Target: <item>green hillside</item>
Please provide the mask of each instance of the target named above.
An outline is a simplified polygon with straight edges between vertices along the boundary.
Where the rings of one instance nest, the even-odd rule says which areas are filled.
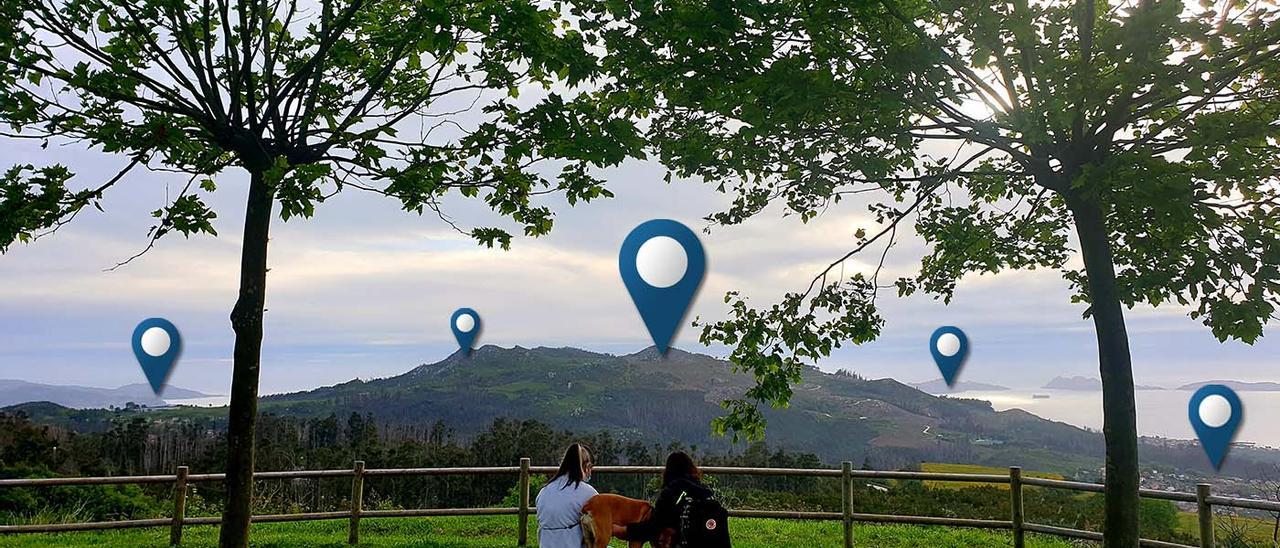
[[[441,420],[463,433],[481,430],[498,417],[530,418],[572,431],[608,430],[626,439],[674,440],[708,449],[728,449],[728,439],[709,436],[709,422],[721,413],[720,400],[740,395],[751,384],[747,376],[732,373],[729,363],[704,355],[674,350],[662,358],[651,348],[634,354],[617,356],[567,348],[503,348],[486,345],[467,357],[457,354],[437,363],[422,365],[400,376],[370,381],[355,381],[311,391],[263,398],[262,411],[293,415],[368,412],[382,420],[413,422]],[[1019,411],[995,412],[987,402],[933,396],[890,379],[866,380],[850,375],[829,374],[813,369],[806,372],[789,409],[768,411],[770,443],[817,454],[827,461],[861,460],[870,453],[880,466],[901,466],[924,460],[964,461],[1001,466],[1014,464],[1072,474],[1096,467],[1101,447],[1101,436]],[[985,447],[970,443],[980,438],[988,441]]]
[[[308,391],[262,397],[261,413],[301,418],[371,414],[382,427],[420,429],[439,421],[465,440],[487,429],[496,418],[530,419],[573,433],[608,432],[621,442],[677,443],[712,453],[740,452],[728,438],[710,435],[710,421],[721,414],[720,400],[742,396],[752,379],[732,372],[729,363],[709,356],[674,350],[662,358],[652,348],[628,355],[611,355],[570,348],[535,348],[484,346],[467,357],[457,353],[437,363],[423,364],[399,376],[367,381],[358,380]],[[812,453],[828,464],[848,460],[882,469],[915,468],[922,462],[948,462],[1003,467],[1012,465],[1084,479],[1096,479],[1102,460],[1102,435],[1017,410],[995,412],[988,402],[931,395],[891,379],[866,380],[852,374],[832,374],[809,368],[786,409],[766,409],[769,425],[766,435],[771,446]],[[45,402],[10,407],[39,422],[82,432],[104,432],[127,416],[144,416],[156,422],[188,417],[214,429],[225,420],[226,408],[187,408],[144,410],[71,410]],[[1194,444],[1142,443],[1143,464],[1171,471],[1200,470],[1204,456]],[[1238,448],[1225,471],[1244,478],[1266,475],[1279,452]]]

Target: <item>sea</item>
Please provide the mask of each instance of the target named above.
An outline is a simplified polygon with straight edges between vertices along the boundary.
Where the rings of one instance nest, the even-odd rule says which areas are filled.
[[[229,396],[222,395],[220,396],[211,396],[199,398],[181,399],[165,399],[165,402],[171,405],[181,405],[197,407],[217,407],[229,405]]]
[[[962,391],[946,394],[951,397],[962,397],[989,401],[997,411],[1018,408],[1047,419],[1100,431],[1103,425],[1102,410],[1102,395],[1100,391],[1035,390],[1027,391],[1017,389],[1005,391]],[[1173,390],[1135,391],[1137,425],[1140,435],[1179,439],[1195,439],[1195,434],[1189,422],[1188,404],[1193,391]],[[1236,442],[1250,442],[1260,446],[1280,448],[1280,398],[1280,392],[1239,391],[1244,409],[1244,418]],[[1037,399],[1036,395],[1049,397]]]

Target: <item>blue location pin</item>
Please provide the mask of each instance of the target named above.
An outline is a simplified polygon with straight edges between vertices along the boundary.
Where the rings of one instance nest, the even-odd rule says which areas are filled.
[[[1243,418],[1243,408],[1240,398],[1231,388],[1217,383],[1201,386],[1192,396],[1189,403],[1189,419],[1201,443],[1215,470],[1220,470],[1229,448]]]
[[[943,326],[934,331],[930,340],[930,351],[948,387],[954,387],[959,371],[967,358],[969,349],[967,337],[962,330],[953,326]]]
[[[148,318],[137,325],[132,336],[132,349],[154,393],[159,396],[164,388],[181,352],[181,337],[175,325],[163,318]]]
[[[473,345],[478,336],[481,329],[481,321],[479,316],[473,309],[467,308],[460,308],[453,313],[450,322],[450,326],[457,341],[464,355],[468,355],[472,352]]]
[[[679,222],[667,219],[656,219],[642,223],[630,232],[622,244],[619,257],[619,267],[622,279],[632,298],[659,352],[665,355],[704,278],[706,263],[703,247],[694,232]]]

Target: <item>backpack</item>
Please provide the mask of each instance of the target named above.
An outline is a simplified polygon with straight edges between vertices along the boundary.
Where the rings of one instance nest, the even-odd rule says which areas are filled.
[[[681,548],[727,548],[731,546],[727,522],[728,512],[718,501],[710,497],[703,498],[691,495],[686,491],[681,493],[676,502],[677,515],[679,516],[679,529],[673,546]]]

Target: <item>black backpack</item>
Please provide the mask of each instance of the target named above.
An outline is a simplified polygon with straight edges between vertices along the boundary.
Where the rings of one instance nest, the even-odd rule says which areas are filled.
[[[728,528],[728,512],[718,501],[710,497],[703,498],[691,495],[686,491],[681,493],[676,502],[677,514],[679,518],[679,527],[674,546],[681,548],[730,548],[731,544]]]

